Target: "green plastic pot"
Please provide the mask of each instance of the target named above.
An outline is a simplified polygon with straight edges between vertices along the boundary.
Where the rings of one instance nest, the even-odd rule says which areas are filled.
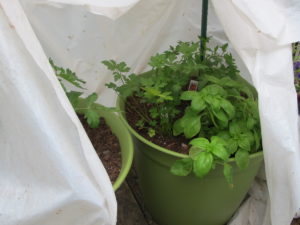
[[[123,113],[121,118],[133,136],[135,147],[135,163],[140,186],[145,205],[155,221],[160,225],[223,225],[230,219],[241,203],[246,195],[260,167],[263,160],[263,153],[259,152],[251,155],[250,166],[242,171],[238,169],[233,158],[230,162],[233,168],[234,187],[230,187],[226,181],[223,174],[223,168],[219,165],[205,177],[201,180],[192,174],[186,177],[175,176],[170,173],[170,166],[177,160],[188,156],[174,152],[161,147],[150,142],[137,133],[127,122]],[[124,102],[118,99],[118,107],[124,110]]]
[[[106,111],[102,111],[100,114],[105,120],[107,124],[111,129],[112,131],[117,137],[120,143],[121,151],[122,164],[121,168],[120,173],[113,185],[113,188],[115,192],[118,188],[119,188],[126,178],[128,174],[132,164],[133,158],[133,143],[132,138],[128,130],[124,124],[120,119],[115,113]]]

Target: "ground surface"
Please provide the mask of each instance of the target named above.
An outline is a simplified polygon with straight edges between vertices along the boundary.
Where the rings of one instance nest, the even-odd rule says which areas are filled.
[[[126,180],[122,185],[119,190],[118,189],[116,193],[118,204],[118,220],[117,225],[159,225],[153,221],[150,216],[145,209],[142,201],[141,194],[138,187],[136,173],[132,168]]]

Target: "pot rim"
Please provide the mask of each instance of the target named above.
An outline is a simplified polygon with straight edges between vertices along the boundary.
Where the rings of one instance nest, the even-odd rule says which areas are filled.
[[[118,115],[113,112],[109,112],[103,111],[99,113],[101,117],[105,120],[107,124],[110,128],[113,134],[117,137],[120,144],[121,161],[121,165],[120,172],[118,176],[112,185],[114,191],[117,191],[118,189],[125,180],[131,168],[131,167],[133,160],[134,149],[132,137],[131,137],[130,133],[125,125]],[[114,132],[112,127],[108,121],[107,121],[106,117],[113,117],[113,120],[118,122],[117,123],[121,130],[122,128],[122,132],[126,132],[124,135],[126,139],[127,140],[125,144],[123,143],[124,144],[121,143],[119,135]],[[126,161],[122,161],[126,159],[123,158],[123,152],[128,152],[128,153]],[[98,157],[101,162],[102,162],[100,157]],[[108,171],[105,168],[106,172]],[[94,151],[96,151],[95,149],[94,147]]]

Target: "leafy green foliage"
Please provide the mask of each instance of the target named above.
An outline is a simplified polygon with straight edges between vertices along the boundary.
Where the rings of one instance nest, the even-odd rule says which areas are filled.
[[[55,73],[63,88],[66,92],[66,88],[63,83],[64,80],[75,86],[75,87],[83,89],[82,84],[85,84],[85,81],[82,80],[77,77],[76,74],[69,69],[65,69],[61,67],[56,66],[51,58],[50,57],[49,61]]]
[[[72,91],[68,91],[66,87],[64,86],[63,81],[64,80],[68,82],[78,88],[82,89],[84,88],[80,85],[85,83],[84,81],[78,78],[74,72],[67,68],[67,69],[62,68],[55,65],[52,59],[49,59],[49,61],[68,98],[73,107],[75,112],[83,115],[87,121],[88,125],[92,128],[97,128],[100,123],[100,111],[117,111],[113,108],[109,108],[102,105],[96,103],[98,96],[95,92],[85,98],[82,96],[83,92]]]
[[[250,154],[260,150],[261,146],[260,126],[256,91],[244,80],[240,76],[234,60],[231,54],[227,52],[227,44],[213,48],[205,47],[205,58],[200,56],[199,42],[180,42],[175,46],[171,46],[168,50],[151,57],[149,63],[151,70],[141,75],[131,74],[130,70],[124,62],[118,63],[112,60],[103,62],[112,73],[115,81],[106,85],[115,90],[123,100],[131,101],[127,106],[140,115],[140,119],[136,125],[140,129],[146,129],[150,137],[158,134],[167,136],[172,135],[176,136],[183,135],[190,140],[189,158],[176,162],[171,169],[171,173],[183,176],[192,172],[199,177],[203,177],[218,165],[222,165],[225,178],[229,184],[233,184],[233,167],[229,162],[229,158],[235,158],[237,166],[242,169],[248,166]],[[187,89],[191,80],[198,81],[198,90],[192,91]]]
[[[186,158],[179,160],[175,162],[172,166],[170,171],[175,175],[180,176],[186,176],[192,172],[193,164],[193,160],[189,158]]]

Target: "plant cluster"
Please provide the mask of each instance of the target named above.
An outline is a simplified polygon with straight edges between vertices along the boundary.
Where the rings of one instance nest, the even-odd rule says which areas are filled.
[[[178,46],[171,46],[169,50],[151,57],[149,64],[151,70],[138,76],[129,72],[130,68],[124,62],[118,63],[112,60],[102,62],[113,72],[114,82],[107,84],[108,87],[114,89],[123,100],[132,103],[127,105],[130,109],[136,111],[140,116],[137,126],[148,131],[149,137],[157,134],[178,136],[183,135],[188,139],[191,146],[188,157],[177,161],[171,168],[172,173],[181,176],[186,176],[192,172],[200,178],[204,176],[218,164],[224,165],[224,174],[228,182],[232,185],[232,166],[228,163],[230,158],[234,157],[238,166],[242,169],[248,166],[250,153],[258,151],[261,145],[260,127],[256,92],[247,82],[240,77],[232,55],[227,52],[227,45],[219,46],[212,48],[205,47],[205,56],[201,57],[199,42],[178,42]],[[198,90],[187,90],[191,79],[198,82]]]
[[[95,92],[86,97],[82,96],[83,92],[73,91],[69,91],[66,87],[63,82],[65,81],[80,89],[85,89],[81,86],[86,82],[77,77],[77,76],[74,72],[67,68],[67,69],[62,68],[55,65],[52,59],[48,59],[54,71],[64,90],[66,94],[76,113],[84,115],[84,117],[87,121],[88,125],[92,128],[97,128],[100,124],[100,111],[115,111],[115,109],[106,107],[102,105],[96,103],[98,96]]]

